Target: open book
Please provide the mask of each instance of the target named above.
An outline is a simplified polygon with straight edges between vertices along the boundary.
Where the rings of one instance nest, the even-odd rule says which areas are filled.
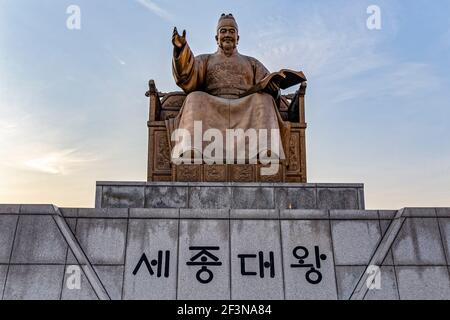
[[[307,80],[305,76],[302,71],[295,71],[288,69],[283,69],[278,72],[271,73],[262,79],[262,80],[252,87],[246,92],[240,95],[241,98],[252,94],[258,92],[265,91],[269,83],[273,82],[278,85],[279,89],[286,89],[290,87],[301,83]]]

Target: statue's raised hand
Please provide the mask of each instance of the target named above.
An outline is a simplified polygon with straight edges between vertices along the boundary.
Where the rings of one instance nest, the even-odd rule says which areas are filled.
[[[181,36],[179,34],[176,27],[175,27],[173,31],[172,42],[174,46],[178,49],[182,49],[186,43],[186,30],[183,30],[183,32]]]

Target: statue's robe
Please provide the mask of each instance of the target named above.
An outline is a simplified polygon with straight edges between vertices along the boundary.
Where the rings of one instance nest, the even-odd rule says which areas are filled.
[[[280,115],[274,98],[279,92],[265,93],[255,93],[242,98],[238,97],[270,73],[257,59],[239,54],[236,49],[231,56],[227,57],[220,47],[216,53],[200,55],[195,58],[187,43],[178,53],[175,49],[172,63],[173,75],[178,86],[188,94],[177,117],[167,120],[166,124],[170,140],[173,131],[178,128],[187,130],[194,137],[194,121],[202,121],[203,134],[207,129],[214,128],[220,130],[225,140],[226,134],[226,129],[268,129],[269,135],[267,143],[270,147],[270,129],[279,129],[281,139],[278,139],[279,149],[277,157],[281,159],[286,159],[284,150],[288,150],[290,130],[290,124],[283,121]],[[182,139],[178,144],[178,151],[183,150],[176,155],[171,156],[177,158],[183,152],[192,151],[193,144],[186,144],[186,140]],[[226,146],[224,142],[222,155],[226,155]],[[246,151],[250,150],[248,142],[245,138]],[[171,142],[172,148],[175,143]],[[233,159],[238,160],[237,156]]]

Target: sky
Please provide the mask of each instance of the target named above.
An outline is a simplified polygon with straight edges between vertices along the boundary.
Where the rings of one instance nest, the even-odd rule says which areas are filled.
[[[60,206],[94,207],[95,181],[146,181],[148,99],[144,96],[149,79],[155,79],[158,89],[165,92],[178,90],[171,74],[172,32],[174,26],[187,31],[187,39],[194,54],[210,53],[216,51],[215,28],[220,13],[233,13],[239,25],[240,40],[238,49],[241,53],[256,57],[271,71],[287,68],[304,71],[308,79],[306,102],[308,183],[365,183],[366,209],[398,209],[404,207],[450,207],[450,2],[446,0],[425,1],[375,0],[273,0],[220,1],[204,0],[179,1],[168,0],[0,0],[0,203],[50,203]],[[366,24],[371,15],[366,9],[373,4],[380,8],[381,29],[369,29]],[[66,24],[71,15],[66,9],[71,5],[79,6],[81,16],[80,29],[69,29]]]

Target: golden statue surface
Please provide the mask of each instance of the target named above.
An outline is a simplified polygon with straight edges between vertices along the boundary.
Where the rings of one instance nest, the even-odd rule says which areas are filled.
[[[164,94],[159,93],[151,80],[149,94],[150,98],[149,141],[149,181],[167,180],[176,181],[264,181],[306,182],[306,168],[304,150],[304,114],[303,99],[306,86],[305,79],[302,72],[282,72],[271,74],[263,64],[255,58],[240,54],[237,49],[239,39],[238,26],[233,16],[222,14],[218,22],[216,39],[218,46],[216,53],[194,56],[186,40],[186,30],[180,35],[175,27],[172,38],[173,47],[172,70],[174,79],[183,92]],[[261,173],[261,147],[255,147],[255,142],[247,135],[235,138],[231,144],[225,141],[214,150],[215,162],[203,161],[204,152],[211,141],[217,142],[217,137],[203,140],[198,145],[191,139],[200,133],[202,139],[212,131],[222,137],[229,137],[229,132],[235,130],[246,133],[255,130],[258,143],[262,141],[267,154],[280,160],[281,164],[280,168],[268,177]],[[296,95],[282,96],[280,90],[297,83],[303,83]],[[196,159],[191,162],[175,162],[180,159],[186,160],[186,154]],[[157,172],[170,170],[170,178]],[[165,128],[167,141],[160,141]],[[245,152],[238,153],[243,147]]]

